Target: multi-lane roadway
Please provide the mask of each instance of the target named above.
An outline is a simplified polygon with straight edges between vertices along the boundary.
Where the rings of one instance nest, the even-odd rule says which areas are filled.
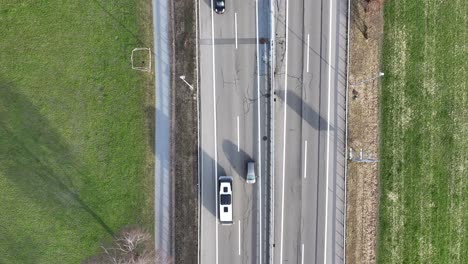
[[[275,104],[276,125],[275,130],[275,194],[274,263],[341,263],[343,256],[344,186],[343,182],[344,164],[345,93],[346,75],[346,21],[347,1],[334,0],[330,1],[282,1],[278,2],[276,21],[278,35],[284,39],[284,45],[277,45],[276,53],[275,88],[277,100]]]
[[[199,40],[200,92],[200,160],[201,184],[200,263],[262,263],[260,254],[262,225],[262,190],[264,190],[262,180],[265,168],[264,160],[266,142],[263,138],[266,126],[265,110],[266,100],[264,94],[267,86],[261,70],[264,66],[257,55],[258,49],[259,31],[257,27],[257,13],[258,7],[256,1],[228,1],[224,15],[215,13],[211,2],[201,0],[199,4]],[[233,176],[233,225],[220,225],[218,218],[218,176]],[[249,160],[256,160],[258,181],[253,185],[245,183],[246,165]]]
[[[344,187],[344,143],[346,60],[346,28],[347,0],[306,0],[302,1],[284,0],[273,1],[253,0],[226,1],[226,12],[221,15],[214,13],[211,0],[200,0],[198,26],[199,37],[200,101],[200,246],[199,263],[340,263],[344,255],[343,247]],[[233,176],[233,225],[219,224],[217,178],[223,175]],[[256,160],[258,181],[253,186],[245,182],[247,160]],[[269,49],[271,40],[276,44],[273,54]],[[268,195],[271,187],[272,200]]]

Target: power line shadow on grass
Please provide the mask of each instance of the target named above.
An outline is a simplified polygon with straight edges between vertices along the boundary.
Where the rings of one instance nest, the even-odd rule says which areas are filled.
[[[107,8],[105,6],[106,1],[93,0],[94,3],[105,13],[114,21],[118,24],[120,28],[127,32],[134,39],[138,42],[138,45],[144,45],[145,47],[149,47],[151,46],[147,44],[149,43],[145,43],[138,35],[137,32],[132,31],[123,21],[124,20],[120,19],[115,15]]]
[[[50,214],[62,213],[68,215],[67,224],[80,228],[79,217],[75,213],[82,214],[73,210],[72,216],[67,210],[75,208],[82,210],[109,234],[113,236],[113,231],[95,211],[84,201],[79,192],[79,187],[82,183],[81,178],[74,175],[83,175],[87,173],[85,168],[74,158],[69,148],[58,133],[52,128],[47,120],[41,115],[36,107],[24,96],[17,92],[11,83],[0,80],[0,153],[5,154],[0,157],[0,169],[9,182],[13,183],[31,201],[48,210]]]

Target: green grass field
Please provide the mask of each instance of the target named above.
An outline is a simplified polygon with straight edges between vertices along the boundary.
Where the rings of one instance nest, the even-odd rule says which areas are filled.
[[[461,0],[447,1],[425,0],[385,1],[385,30],[383,54],[383,67],[386,75],[382,86],[381,187],[380,219],[378,245],[378,263],[468,263],[468,54],[468,6],[466,1]]]
[[[0,5],[0,232],[0,263],[78,263],[99,251],[100,242],[111,240],[111,235],[125,226],[138,224],[151,229],[152,220],[148,201],[147,170],[148,132],[145,128],[145,97],[147,86],[142,78],[146,73],[131,70],[130,55],[133,48],[148,45],[141,42],[138,15],[138,1],[124,0],[102,1],[33,1],[3,1]]]

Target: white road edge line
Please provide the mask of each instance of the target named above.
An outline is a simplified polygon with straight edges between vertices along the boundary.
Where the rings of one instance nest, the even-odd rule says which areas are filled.
[[[239,238],[238,253],[240,257],[241,254],[241,222],[239,219],[238,232]]]
[[[307,36],[307,56],[306,61],[307,59],[307,64],[306,69],[307,67],[307,72],[309,72],[309,51],[310,53],[309,44],[309,33]]]
[[[262,190],[261,186],[262,178],[261,174],[262,170],[261,145],[261,135],[260,131],[261,127],[260,110],[260,103],[261,99],[260,94],[260,65],[259,67],[260,60],[259,56],[260,56],[259,50],[258,21],[258,0],[255,1],[256,15],[256,47],[257,79],[257,106],[258,140],[258,177],[259,181],[258,185],[258,194],[260,207],[259,214],[259,252],[259,263],[262,263],[262,195],[261,190]]]
[[[211,1],[211,19],[212,25],[211,23],[212,47],[212,66],[213,66],[212,70],[213,92],[213,107],[214,129],[214,141],[215,151],[214,155],[215,175],[215,197],[216,205],[215,226],[216,224],[215,233],[215,241],[216,245],[215,256],[215,263],[218,264],[218,198],[217,200],[218,191],[217,176],[218,178],[217,166],[218,162],[217,151],[217,129],[216,118],[217,120],[216,111],[216,99],[215,64],[215,56],[214,33],[214,20],[213,1]]]
[[[235,22],[235,46],[237,50],[238,47],[238,43],[237,28],[237,13],[233,14],[236,16],[234,16]]]
[[[305,144],[304,157],[304,179],[306,179],[307,173],[307,145],[308,147],[307,142],[308,144],[307,140],[305,140]]]
[[[330,0],[329,19],[329,32],[328,63],[328,98],[327,109],[327,139],[326,152],[327,156],[326,161],[326,194],[325,213],[325,217],[324,240],[324,264],[328,263],[327,262],[327,240],[328,218],[328,207],[329,185],[329,169],[330,163],[329,165],[330,159],[330,109],[331,81],[331,46],[332,40],[331,42],[332,36],[332,8],[333,0]]]
[[[237,116],[237,149],[239,153],[240,151],[240,133],[239,120],[239,116]]]
[[[200,2],[202,1],[197,1],[195,6],[196,26],[196,53],[195,51],[196,59],[196,84],[197,118],[197,153],[199,170],[198,171],[198,184],[197,188],[199,201],[198,202],[198,222],[199,228],[198,227],[197,255],[197,259],[199,264],[201,260],[201,229],[202,225],[201,214],[201,207],[203,196],[201,192],[201,188],[203,185],[203,181],[201,177],[201,172],[203,172],[203,163],[202,158],[200,154],[201,143],[200,122],[200,106],[199,101],[200,103],[199,74],[199,66],[200,68],[199,59],[199,27],[198,29],[199,23],[199,18]]]
[[[282,263],[283,257],[283,240],[284,218],[284,195],[285,169],[286,147],[286,134],[287,114],[286,116],[287,110],[287,84],[288,52],[288,33],[289,29],[288,22],[289,14],[288,16],[289,6],[289,2],[290,1],[286,0],[286,30],[285,38],[286,42],[285,47],[285,78],[284,101],[284,112],[283,143],[283,147],[282,182],[282,187],[281,210],[281,217],[280,240],[280,263]]]
[[[304,264],[304,244],[302,244],[301,251],[301,264]]]

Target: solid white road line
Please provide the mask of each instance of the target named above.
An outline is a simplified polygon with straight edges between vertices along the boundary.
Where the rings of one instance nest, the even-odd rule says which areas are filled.
[[[305,140],[305,144],[304,157],[304,179],[306,178],[307,174],[307,142],[308,144],[307,140]]]
[[[240,151],[240,135],[239,120],[239,116],[237,116],[237,149],[239,153]]]
[[[326,163],[326,195],[325,212],[324,245],[324,264],[328,263],[327,262],[327,239],[328,217],[328,207],[329,185],[329,169],[330,163],[329,165],[330,159],[330,112],[331,108],[330,104],[331,88],[331,46],[332,40],[331,42],[332,36],[332,8],[333,0],[330,0],[329,21],[329,34],[328,59],[328,87],[327,120],[327,135],[326,156],[327,154]]]
[[[286,123],[287,114],[286,116],[287,110],[287,79],[288,73],[287,75],[288,65],[288,31],[289,33],[288,20],[289,16],[288,14],[289,6],[289,2],[290,1],[286,0],[286,34],[285,38],[286,42],[285,47],[285,80],[284,103],[284,107],[283,142],[283,151],[282,174],[282,187],[281,210],[281,217],[280,240],[280,264],[283,260],[283,239],[284,217],[284,194],[285,170],[286,148],[286,129],[287,121]]]
[[[259,246],[259,263],[262,263],[262,205],[262,190],[261,186],[262,178],[261,174],[262,170],[261,145],[261,129],[260,108],[260,104],[261,100],[260,93],[260,65],[259,67],[260,59],[259,47],[258,24],[258,0],[256,0],[255,4],[256,12],[256,48],[257,80],[257,119],[258,127],[257,125],[258,135],[258,163],[257,161],[258,167],[258,177],[259,181],[257,187],[258,185],[258,198],[260,206],[259,215],[258,222],[259,220],[259,242],[258,240]]]
[[[301,263],[304,264],[304,244],[302,244],[301,253]]]
[[[310,52],[309,45],[309,33],[307,36],[307,57],[306,61],[307,59],[307,64],[306,69],[307,67],[307,72],[309,72],[309,50]]]
[[[239,242],[238,249],[238,254],[241,255],[241,222],[239,219],[238,232],[239,237],[239,241],[238,244]]]
[[[217,117],[216,112],[216,86],[215,79],[216,81],[215,74],[215,56],[214,33],[214,20],[213,1],[211,1],[211,19],[212,25],[211,23],[212,47],[212,64],[213,68],[212,72],[213,90],[213,107],[214,129],[214,144],[215,150],[214,157],[215,175],[214,179],[215,183],[215,196],[214,198],[216,202],[216,210],[215,208],[216,213],[215,217],[216,221],[215,220],[216,225],[215,232],[215,242],[216,246],[215,255],[215,263],[218,264],[218,198],[217,200],[218,190],[217,178],[218,176],[217,167],[218,163],[217,148],[217,126],[216,121]]]
[[[235,24],[234,22],[235,26],[235,45],[236,49],[238,48],[238,44],[237,29],[237,14],[236,12],[234,17],[235,19]]]
[[[196,10],[195,8],[196,24],[196,50],[195,54],[196,58],[196,68],[195,66],[196,74],[196,83],[197,91],[196,89],[197,107],[197,140],[198,152],[197,150],[198,164],[200,169],[202,169],[198,171],[198,184],[197,188],[198,194],[198,200],[199,198],[198,205],[199,207],[197,212],[198,222],[198,226],[201,227],[201,202],[203,198],[201,191],[201,186],[203,186],[203,182],[200,172],[203,172],[203,161],[200,154],[201,137],[200,128],[200,108],[199,101],[200,103],[199,74],[199,58],[198,54],[199,48],[199,31],[198,29],[200,20],[199,19],[200,2],[199,0]],[[198,228],[198,232],[197,251],[198,249],[197,260],[199,264],[201,260],[201,250],[200,252],[201,244],[201,228]]]

